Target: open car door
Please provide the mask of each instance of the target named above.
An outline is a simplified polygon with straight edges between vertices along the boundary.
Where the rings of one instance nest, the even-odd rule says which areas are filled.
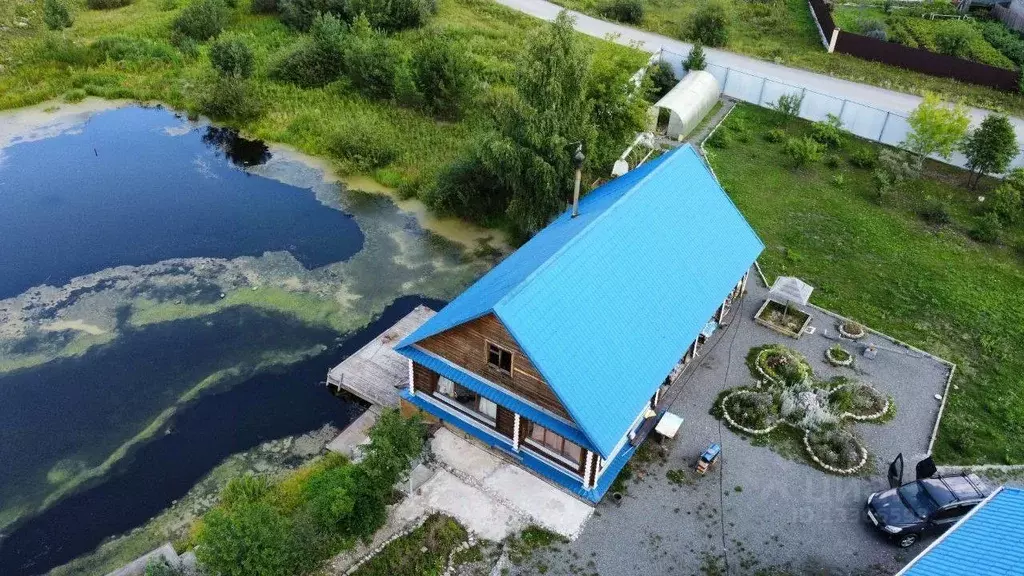
[[[890,464],[888,470],[888,479],[890,488],[896,488],[902,485],[904,466],[904,460],[901,452]]]

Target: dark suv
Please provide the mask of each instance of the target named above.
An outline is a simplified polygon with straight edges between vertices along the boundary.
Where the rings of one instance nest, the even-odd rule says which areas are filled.
[[[906,548],[916,543],[920,536],[926,532],[946,530],[993,491],[975,474],[955,475],[917,480],[889,490],[874,493],[868,497],[865,508],[867,519],[900,546]]]

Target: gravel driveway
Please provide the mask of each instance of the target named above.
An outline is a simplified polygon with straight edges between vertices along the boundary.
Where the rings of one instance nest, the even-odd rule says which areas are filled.
[[[752,319],[767,291],[752,276],[748,292],[727,328],[719,330],[702,350],[698,363],[688,366],[669,394],[678,394],[670,410],[686,418],[680,435],[669,447],[667,458],[640,467],[619,505],[610,497],[601,503],[579,539],[554,550],[538,553],[516,569],[521,574],[617,575],[622,574],[892,574],[927,545],[927,540],[904,552],[879,537],[859,519],[864,500],[870,492],[888,487],[883,472],[891,458],[903,451],[910,476],[915,463],[925,453],[940,404],[932,395],[943,393],[949,370],[948,365],[870,335],[867,339],[883,346],[875,360],[856,357],[856,376],[893,396],[898,408],[896,418],[885,424],[854,424],[874,458],[863,477],[836,477],[812,468],[798,455],[785,455],[731,432],[708,412],[721,390],[753,382],[744,361],[750,348],[773,342],[795,347],[807,356],[819,377],[854,373],[825,364],[824,350],[835,342],[822,333],[836,334],[835,319],[812,309],[815,334],[793,340],[755,324]],[[712,441],[723,445],[723,459],[702,478],[691,471],[698,454]],[[857,350],[850,342],[846,349]]]

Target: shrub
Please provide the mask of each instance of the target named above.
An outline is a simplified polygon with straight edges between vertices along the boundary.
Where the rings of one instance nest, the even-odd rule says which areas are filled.
[[[927,222],[934,225],[941,225],[949,223],[951,219],[949,212],[945,203],[938,199],[931,196],[927,196],[917,213]]]
[[[845,136],[842,127],[842,123],[838,116],[829,113],[825,121],[814,122],[812,125],[811,138],[817,142],[829,148],[836,149],[841,147]]]
[[[974,228],[969,232],[969,236],[977,241],[985,243],[997,243],[1000,239],[1002,232],[1002,223],[997,213],[993,211],[988,211],[982,215]]]
[[[133,0],[86,0],[86,6],[91,9],[111,9],[123,7],[131,4]]]
[[[653,94],[652,100],[658,100],[670,91],[678,82],[670,63],[666,61],[660,61],[656,64],[652,65],[648,72],[651,79]]]
[[[635,24],[640,23],[644,15],[644,7],[643,0],[611,0],[601,6],[600,11],[602,15],[611,19],[626,23]]]
[[[826,426],[812,432],[808,437],[808,441],[814,453],[821,461],[830,466],[843,469],[852,468],[860,462],[861,456],[859,445],[852,432],[842,428]]]
[[[367,172],[386,165],[397,159],[398,150],[394,141],[395,135],[374,130],[344,130],[335,134],[330,145],[331,152],[345,161],[358,171]]]
[[[881,21],[877,19],[862,19],[857,22],[857,27],[862,35],[884,41],[888,40],[885,24]]]
[[[476,143],[468,151],[442,170],[433,185],[424,189],[423,201],[431,210],[441,214],[457,216],[475,222],[496,222],[502,218],[510,200],[509,191],[500,185],[496,176],[488,167],[482,159],[484,143]]]
[[[716,149],[724,149],[728,147],[729,143],[729,138],[725,131],[720,127],[718,128],[705,141],[706,145]]]
[[[348,19],[348,14],[344,0],[277,0],[277,8],[282,22],[291,27],[301,31],[309,31],[312,27],[318,14],[331,15],[341,19]]]
[[[262,110],[262,104],[258,96],[252,93],[252,88],[247,80],[232,76],[219,77],[215,83],[208,87],[200,101],[200,107],[203,113],[215,119],[223,120],[232,119],[245,121],[253,119],[259,116]]]
[[[839,156],[835,154],[826,154],[824,157],[824,163],[826,167],[833,169],[838,168],[841,162],[841,160]]]
[[[699,42],[694,44],[686,59],[683,64],[686,70],[704,70],[706,67],[706,58],[704,50],[701,44]]]
[[[228,508],[243,505],[256,503],[266,497],[272,491],[272,487],[266,476],[245,475],[231,479],[221,492],[220,499],[222,505]]]
[[[343,62],[346,73],[355,88],[367,96],[379,98],[390,98],[394,96],[397,71],[402,62],[398,44],[371,28],[366,16],[360,15],[352,25],[349,32],[344,38]]]
[[[256,574],[263,576],[289,576],[294,574],[294,566],[300,561],[302,543],[296,542],[288,518],[267,502],[249,503],[229,509],[216,508],[205,515],[197,534],[196,556],[205,569],[211,573],[223,576],[249,576]]]
[[[749,392],[735,393],[730,399],[729,405],[725,407],[730,416],[736,420],[742,426],[754,429],[763,429],[773,424],[774,419],[773,414],[774,403],[772,394],[768,393]]]
[[[767,142],[772,143],[777,143],[782,142],[786,137],[786,131],[780,128],[776,128],[768,131],[764,134],[764,138]]]
[[[935,33],[935,42],[936,48],[940,53],[959,58],[971,58],[971,31],[967,28],[969,24],[958,21],[951,21],[946,23]]]
[[[795,168],[799,168],[804,166],[809,163],[819,160],[822,155],[822,147],[819,143],[808,137],[801,137],[799,138],[789,138],[786,143],[784,150]]]
[[[252,0],[250,7],[250,11],[255,14],[272,14],[277,13],[279,9],[277,0]]]
[[[183,567],[178,562],[173,565],[168,564],[166,560],[161,557],[158,559],[151,560],[145,567],[144,576],[190,576],[190,571]]]
[[[68,91],[64,97],[65,101],[69,103],[75,103],[80,102],[86,98],[88,94],[83,89],[77,88]]]
[[[840,189],[846,186],[846,176],[842,173],[835,173],[831,178],[831,183],[835,188]]]
[[[432,0],[349,0],[346,8],[349,15],[353,16],[361,14],[365,15],[372,28],[388,32],[393,32],[422,26],[432,14],[436,12],[436,3]]]
[[[803,93],[792,93],[781,95],[774,104],[769,104],[769,106],[777,111],[784,116],[786,120],[794,119],[799,116],[799,113],[802,106],[803,98]]]
[[[877,155],[873,149],[865,147],[864,148],[860,148],[852,153],[849,158],[850,164],[857,168],[866,169],[873,169],[877,163]]]
[[[345,70],[344,58],[346,45],[345,28],[341,21],[333,15],[317,15],[312,28],[310,36],[290,51],[284,54],[271,68],[271,76],[276,79],[292,83],[304,87],[315,87],[325,85],[338,79]]]
[[[49,30],[59,30],[71,27],[73,23],[73,16],[68,6],[64,0],[45,0],[43,6],[43,20]]]
[[[728,40],[728,34],[729,16],[728,7],[722,2],[714,0],[706,0],[696,10],[689,24],[689,36],[704,45],[716,47],[724,46]]]
[[[1006,224],[1014,224],[1020,221],[1021,217],[1024,212],[1024,204],[1022,204],[1022,196],[1020,190],[1011,184],[1005,183],[996,188],[991,195],[991,208],[999,217],[1002,222]]]
[[[209,55],[212,65],[220,75],[241,78],[249,78],[253,72],[254,64],[254,59],[252,51],[244,41],[236,37],[220,38],[211,45]]]
[[[224,0],[194,0],[186,6],[172,23],[173,31],[179,35],[199,41],[205,41],[219,34],[226,24],[228,13]]]
[[[411,63],[411,73],[417,97],[423,108],[435,116],[451,118],[458,118],[471,102],[476,92],[477,82],[473,62],[465,45],[454,38],[440,33],[431,33],[416,46]]]
[[[120,62],[130,62],[140,64],[169,63],[177,62],[179,58],[171,46],[162,42],[141,38],[135,38],[117,35],[119,36],[105,36],[96,40],[90,47],[99,59]]]

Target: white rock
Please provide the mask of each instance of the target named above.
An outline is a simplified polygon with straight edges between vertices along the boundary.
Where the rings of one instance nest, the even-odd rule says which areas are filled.
[[[941,401],[942,399],[942,395],[940,394],[935,394],[934,397],[936,400]]]

